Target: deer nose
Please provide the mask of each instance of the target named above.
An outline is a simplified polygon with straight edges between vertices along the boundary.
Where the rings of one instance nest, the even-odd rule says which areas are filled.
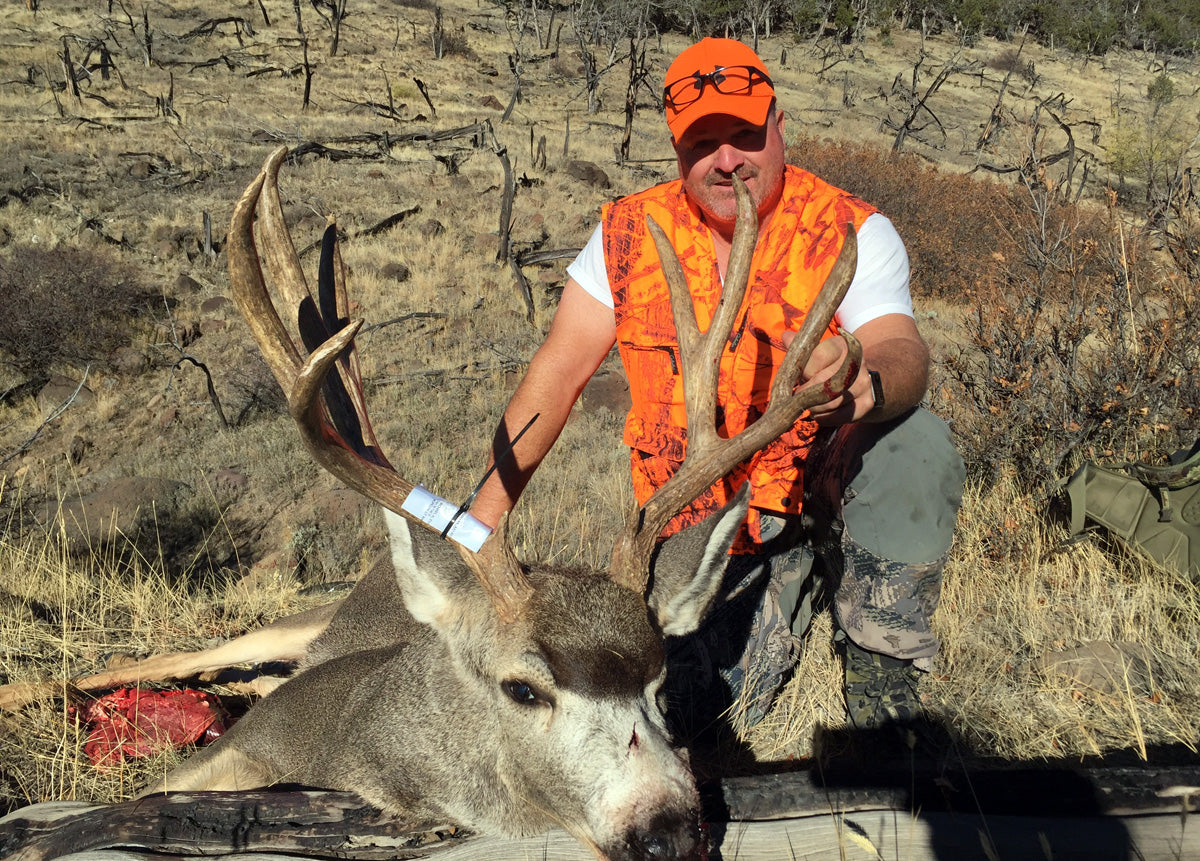
[[[640,861],[691,861],[705,857],[702,853],[702,833],[694,819],[675,819],[671,823],[659,818],[647,830],[632,833],[627,844],[632,851],[632,856]]]

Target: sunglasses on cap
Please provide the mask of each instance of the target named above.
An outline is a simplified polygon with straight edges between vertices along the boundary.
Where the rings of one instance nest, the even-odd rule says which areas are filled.
[[[664,100],[667,107],[673,110],[678,111],[698,101],[709,85],[717,92],[727,95],[746,95],[751,93],[757,84],[765,84],[769,87],[774,85],[768,75],[760,69],[747,65],[736,65],[717,69],[707,73],[696,72],[668,83],[664,88]]]

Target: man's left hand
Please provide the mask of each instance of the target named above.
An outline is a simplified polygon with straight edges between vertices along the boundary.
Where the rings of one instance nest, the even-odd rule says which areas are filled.
[[[869,378],[864,365],[850,385],[840,396],[810,408],[808,417],[822,425],[841,425],[860,419],[872,410],[874,405]],[[800,388],[805,389],[815,386],[822,386],[832,379],[843,363],[847,348],[845,341],[840,338],[828,338],[817,345],[803,369]],[[784,333],[784,343],[790,343],[792,333]]]
[[[899,415],[919,404],[926,393],[930,360],[928,347],[919,333],[912,317],[894,312],[860,325],[853,333],[863,346],[863,361],[857,376],[840,396],[810,409],[808,417],[822,425],[839,425],[861,420],[884,421]],[[828,338],[817,345],[803,368],[800,387],[819,386],[828,382],[840,367],[847,347],[841,338]],[[885,405],[877,411],[868,369],[880,371],[886,399]],[[784,344],[789,346],[795,335],[789,332],[783,335]]]

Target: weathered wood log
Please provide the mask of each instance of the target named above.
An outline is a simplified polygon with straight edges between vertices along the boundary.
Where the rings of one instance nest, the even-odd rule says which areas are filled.
[[[1188,822],[1200,795],[1200,767],[1177,768],[1013,769],[932,774],[887,772],[862,779],[819,780],[810,772],[731,778],[706,788],[706,811],[715,859],[906,859],[912,861],[991,859],[1175,859],[1200,857],[1200,830]],[[477,834],[439,824],[402,821],[365,806],[351,793],[296,790],[171,795],[107,806],[60,803],[36,804],[0,820],[0,856],[20,861],[126,861],[201,855],[231,861],[260,861],[337,858],[462,859],[585,861],[593,856],[563,831],[518,840]]]

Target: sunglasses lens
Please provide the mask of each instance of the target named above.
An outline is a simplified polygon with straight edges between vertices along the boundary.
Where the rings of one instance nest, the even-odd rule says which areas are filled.
[[[712,86],[717,92],[728,95],[739,95],[751,93],[757,83],[764,83],[770,86],[772,81],[760,70],[749,66],[734,66],[718,69],[709,73],[695,73],[667,84],[664,90],[664,98],[667,105],[677,111],[694,103],[700,98],[707,86]]]
[[[712,85],[718,92],[729,95],[737,95],[749,93],[753,89],[754,80],[748,67],[735,67],[722,70],[714,75],[712,79]]]
[[[706,82],[706,76],[695,75],[675,81],[665,87],[665,99],[672,108],[678,110],[697,101],[704,89]]]

